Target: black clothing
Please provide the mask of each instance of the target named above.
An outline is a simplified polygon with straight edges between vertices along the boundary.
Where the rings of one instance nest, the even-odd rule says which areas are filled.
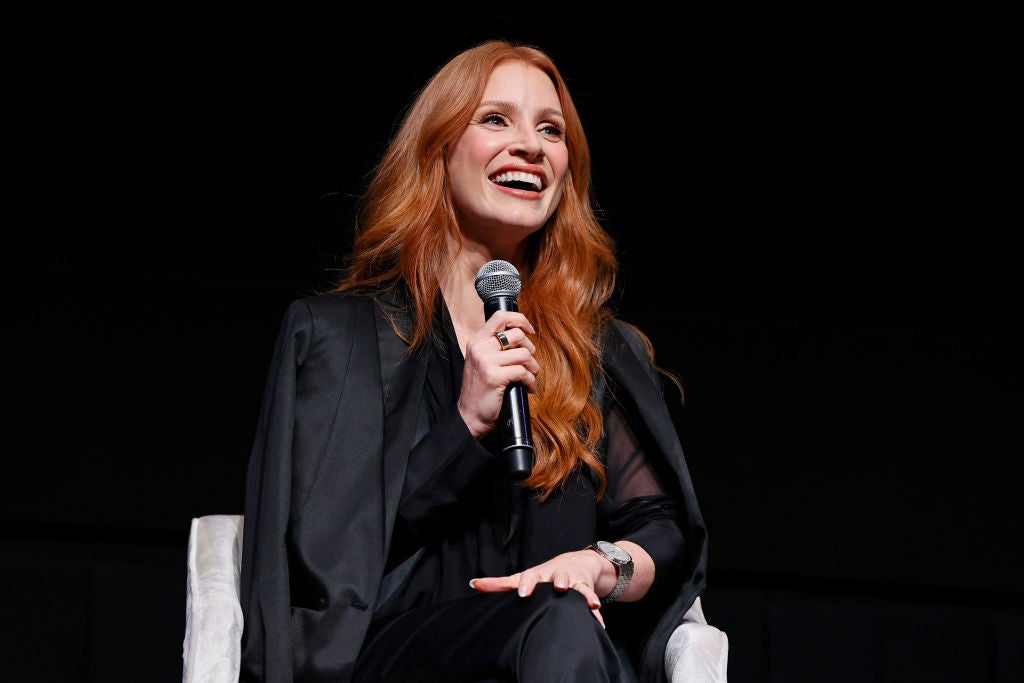
[[[577,591],[560,592],[547,583],[538,585],[530,598],[521,598],[513,591],[491,594],[477,594],[415,609],[377,623],[371,629],[358,660],[353,683],[508,683],[516,681],[552,683],[623,683],[628,679],[611,641],[591,612],[584,597]]]
[[[497,476],[504,464],[471,436],[450,398],[458,395],[461,353],[442,356],[432,347],[412,355],[390,325],[393,318],[407,331],[409,322],[399,298],[320,294],[291,304],[279,333],[247,479],[242,570],[243,644],[241,681],[349,681],[370,623],[420,604],[435,604],[472,593],[466,582],[474,576],[509,574],[600,538],[634,540],[651,553],[658,568],[655,594],[635,603],[617,603],[603,608],[611,635],[614,622],[643,624],[631,647],[642,681],[665,681],[663,654],[666,640],[705,585],[706,535],[675,429],[642,345],[628,327],[614,322],[606,331],[603,356],[609,380],[607,410],[610,453],[622,452],[622,460],[608,463],[610,483],[627,482],[626,496],[612,487],[602,504],[594,505],[593,482],[586,471],[542,505]],[[628,495],[659,479],[665,490]],[[650,467],[632,467],[645,456]]]
[[[475,450],[473,443],[462,443],[454,455],[450,444],[466,439],[466,430],[449,427],[463,423],[456,406],[460,392],[464,360],[446,309],[439,298],[438,330],[428,362],[418,441],[411,451],[384,583],[374,620],[414,608],[472,594],[467,582],[473,577],[509,575],[567,551],[578,550],[596,539],[631,540],[644,547],[664,570],[664,581],[673,579],[667,568],[682,565],[684,550],[683,536],[675,520],[675,504],[663,490],[613,400],[605,400],[606,431],[613,450],[609,451],[609,490],[599,505],[595,500],[598,483],[589,468],[579,471],[568,485],[541,503],[533,492],[508,477],[497,447],[487,451],[488,438]],[[466,452],[478,450],[470,463]]]

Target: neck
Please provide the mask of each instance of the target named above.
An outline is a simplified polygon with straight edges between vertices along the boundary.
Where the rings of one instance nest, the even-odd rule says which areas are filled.
[[[479,329],[485,321],[482,302],[475,288],[475,278],[478,267],[474,267],[468,260],[459,259],[447,276],[440,284],[441,291],[448,309],[461,350],[465,355],[467,339]]]
[[[498,251],[473,240],[463,238],[461,246],[457,248],[458,255],[452,267],[440,284],[441,291],[448,309],[463,354],[465,354],[467,339],[478,330],[485,322],[482,300],[476,290],[475,283],[477,273],[482,266],[491,260],[500,259],[508,261],[519,268],[525,255],[526,242],[520,242],[511,252]]]

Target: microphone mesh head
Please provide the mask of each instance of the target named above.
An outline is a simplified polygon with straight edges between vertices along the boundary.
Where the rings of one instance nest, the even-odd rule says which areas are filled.
[[[503,295],[516,298],[521,290],[521,279],[518,270],[509,262],[502,260],[493,260],[484,264],[478,271],[475,282],[475,287],[481,299],[486,301],[494,297]]]

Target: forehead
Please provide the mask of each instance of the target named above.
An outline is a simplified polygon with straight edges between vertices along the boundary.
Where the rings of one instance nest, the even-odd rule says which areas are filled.
[[[548,75],[536,67],[520,61],[507,61],[499,64],[493,69],[489,77],[482,97],[483,101],[499,100],[514,103],[520,106],[531,106],[539,108],[552,108],[560,110],[560,102],[554,85]]]

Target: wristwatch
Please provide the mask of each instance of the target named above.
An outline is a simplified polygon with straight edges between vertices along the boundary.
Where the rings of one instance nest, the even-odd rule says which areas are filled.
[[[615,565],[618,578],[616,585],[612,592],[600,600],[604,604],[609,604],[619,598],[626,589],[632,577],[634,567],[631,555],[620,547],[608,541],[597,541],[585,547],[598,553],[610,561]]]

